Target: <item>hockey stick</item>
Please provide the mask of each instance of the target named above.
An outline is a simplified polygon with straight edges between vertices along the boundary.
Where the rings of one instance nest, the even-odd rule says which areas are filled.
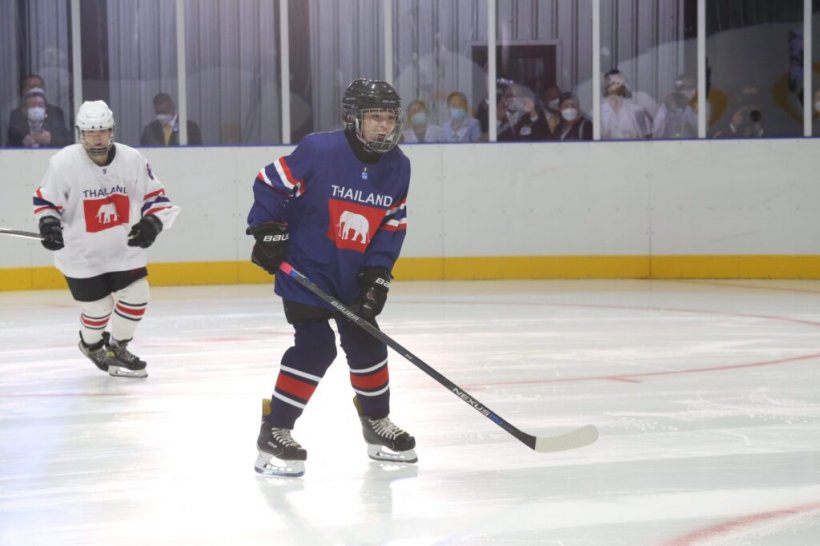
[[[0,228],[0,235],[7,235],[25,238],[33,239],[42,240],[42,236],[38,233],[25,231],[16,230],[5,228]]]
[[[453,393],[459,398],[523,443],[537,452],[554,452],[579,448],[593,443],[598,437],[598,431],[594,425],[586,425],[570,432],[554,436],[538,437],[528,434],[513,426],[475,398],[445,377],[390,337],[368,322],[355,314],[338,300],[321,289],[309,279],[286,262],[283,262],[278,269],[339,311],[349,320],[391,348]]]

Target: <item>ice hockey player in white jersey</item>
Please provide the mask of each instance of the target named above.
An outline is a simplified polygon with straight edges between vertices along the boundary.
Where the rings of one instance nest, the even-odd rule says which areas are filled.
[[[76,115],[77,144],[67,146],[52,157],[43,180],[33,196],[34,212],[38,220],[43,247],[54,251],[55,265],[64,275],[73,298],[81,304],[79,348],[98,368],[112,376],[147,378],[146,363],[127,349],[150,299],[147,278],[147,250],[161,231],[171,226],[180,210],[166,197],[164,187],[154,175],[146,159],[138,150],[114,141],[115,120],[112,112],[104,101],[85,101]]]

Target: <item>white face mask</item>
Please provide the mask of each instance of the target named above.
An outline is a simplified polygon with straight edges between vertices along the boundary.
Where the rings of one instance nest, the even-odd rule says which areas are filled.
[[[560,111],[563,118],[567,121],[572,121],[577,119],[579,113],[577,109],[573,108],[566,108]]]
[[[820,101],[819,101],[815,103],[815,109],[819,114],[820,112]]]
[[[560,99],[556,98],[555,99],[548,101],[548,106],[551,110],[556,111],[559,109],[559,100]]]
[[[170,124],[173,120],[174,116],[170,114],[158,114],[157,113],[156,118],[161,124],[166,125]]]
[[[27,109],[27,116],[28,120],[34,123],[42,122],[45,118],[45,108],[37,106]]]

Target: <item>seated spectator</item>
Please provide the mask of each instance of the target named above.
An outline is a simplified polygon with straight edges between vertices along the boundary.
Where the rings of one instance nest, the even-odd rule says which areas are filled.
[[[404,131],[402,137],[404,143],[426,143],[441,142],[445,140],[443,129],[439,126],[430,124],[428,119],[426,103],[420,100],[415,100],[408,105],[407,113],[407,117],[409,128]]]
[[[814,92],[813,109],[813,129],[812,136],[820,136],[820,88]]]
[[[168,93],[161,92],[154,97],[153,103],[156,119],[145,126],[139,143],[144,146],[179,146],[179,133],[178,118],[174,102]],[[194,145],[202,145],[201,131],[197,123],[189,120],[187,123],[188,143]]]
[[[38,148],[43,147],[63,147],[73,142],[71,134],[64,125],[64,121],[57,113],[53,119],[48,114],[47,102],[44,94],[40,88],[31,88],[23,98],[19,116],[12,114],[7,134],[7,147],[14,147]]]
[[[758,90],[753,86],[744,86],[739,99],[731,110],[731,116],[727,123],[720,127],[712,134],[713,138],[759,138],[764,136],[764,130],[762,124],[763,117]]]
[[[487,141],[489,138],[489,100],[486,96],[476,107],[475,118],[479,121],[481,132],[480,141]],[[500,120],[501,111],[503,110],[503,97],[507,88],[514,84],[514,81],[504,78],[497,78],[496,83],[496,93],[495,97],[496,103],[496,118]]]
[[[579,140],[588,141],[593,139],[593,128],[592,123],[589,119],[585,118],[579,108],[579,102],[574,93],[568,92],[560,94],[559,101],[560,112],[562,120],[556,131],[560,141]]]
[[[560,98],[563,93],[561,89],[556,85],[551,85],[544,90],[543,97],[544,111],[548,128],[550,140],[558,139],[558,127],[561,122],[560,102]]]
[[[456,91],[450,94],[447,98],[447,107],[449,119],[442,127],[445,142],[475,142],[479,140],[481,133],[480,125],[478,120],[470,116],[468,100],[464,93]]]
[[[30,74],[24,78],[21,84],[21,105],[11,111],[9,115],[9,125],[6,146],[22,147],[22,139],[29,132],[26,128],[28,124],[27,112],[23,109],[23,99],[30,93],[34,91],[46,96],[43,78],[36,74]],[[61,147],[73,142],[73,132],[69,130],[63,110],[57,106],[46,102],[45,111],[45,119],[49,120],[47,126],[51,135],[51,142],[48,146]],[[12,131],[14,131],[14,137],[12,140]],[[44,139],[44,134],[39,136]]]
[[[498,113],[499,120],[498,135],[498,141],[540,141],[549,140],[550,135],[544,110],[535,100],[534,93],[524,85],[512,85],[505,90],[501,108]]]
[[[673,139],[698,138],[698,121],[696,112],[691,105],[691,101],[695,98],[696,92],[695,81],[682,75],[676,82],[674,91],[665,97],[654,119],[653,138],[658,139]]]
[[[629,101],[632,95],[625,77],[619,70],[615,69],[604,75],[604,93],[605,99],[601,105],[601,120],[602,138],[606,140],[637,139],[649,139],[652,135],[652,119],[646,109],[639,105]]]

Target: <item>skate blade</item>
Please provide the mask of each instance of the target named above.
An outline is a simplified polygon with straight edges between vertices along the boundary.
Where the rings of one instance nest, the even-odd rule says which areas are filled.
[[[298,477],[304,475],[305,470],[304,461],[298,460],[285,460],[279,459],[268,453],[259,451],[254,467],[256,472],[264,476],[281,477]]]
[[[374,444],[368,444],[368,456],[372,459],[378,461],[382,461],[398,463],[416,463],[418,460],[414,449],[398,452],[391,450],[385,446]]]
[[[146,378],[148,375],[146,369],[132,370],[124,367],[118,366],[109,366],[108,372],[110,376],[116,377],[135,378]]]

